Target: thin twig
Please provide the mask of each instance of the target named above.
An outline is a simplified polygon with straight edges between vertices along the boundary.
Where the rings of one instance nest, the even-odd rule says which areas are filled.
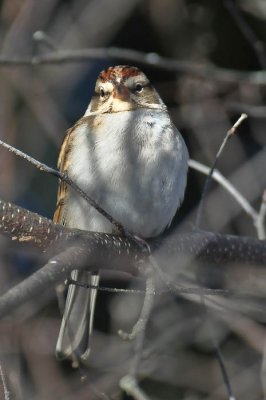
[[[224,177],[218,170],[214,169],[212,176],[212,178],[220,184],[225,190],[232,195],[232,196],[239,204],[248,215],[252,218],[254,225],[256,225],[258,217],[258,213],[257,212],[243,195],[231,184],[229,180]],[[210,175],[211,168],[206,166],[200,162],[190,159],[189,162],[189,167],[206,175]]]
[[[119,383],[120,388],[123,390],[134,399],[137,400],[150,400],[150,398],[141,390],[135,377],[134,377],[130,375],[127,375],[122,378],[121,379]]]
[[[133,397],[134,399],[139,400],[148,400],[148,398],[144,392],[140,388],[137,381],[137,371],[139,367],[141,361],[143,350],[146,328],[153,306],[154,302],[155,283],[152,271],[148,266],[149,270],[146,282],[146,291],[142,310],[140,316],[131,333],[129,334],[120,331],[120,335],[123,339],[130,340],[135,339],[134,354],[133,358],[131,362],[129,373],[120,380],[120,387]]]
[[[6,379],[1,365],[0,363],[0,377],[1,381],[4,394],[4,400],[10,400],[10,392],[7,387]]]
[[[236,122],[228,131],[216,155],[215,159],[211,168],[209,174],[206,179],[205,182],[202,192],[197,212],[195,224],[196,228],[199,229],[201,222],[203,209],[206,196],[210,186],[211,180],[214,170],[221,155],[227,143],[232,136],[236,133],[237,129],[243,121],[247,118],[247,114],[243,113]]]
[[[257,228],[258,238],[261,240],[265,240],[266,238],[265,226],[266,212],[266,190],[264,190],[260,209],[257,221]]]
[[[147,324],[154,304],[154,297],[152,293],[155,291],[155,284],[154,277],[151,273],[147,278],[146,283],[146,290],[143,307],[141,313],[138,323],[135,325],[134,330],[135,337],[134,356],[130,368],[130,375],[136,377],[138,368],[141,360],[145,337]]]
[[[164,282],[168,288],[167,290],[156,290],[150,294],[154,296],[160,296],[169,292],[169,289],[177,293],[203,294],[211,296],[212,295],[230,295],[234,294],[231,291],[223,289],[213,289],[201,287],[183,287],[175,285],[170,283],[171,282],[170,278],[165,273],[164,278]],[[137,295],[144,294],[148,291],[139,289],[133,289],[113,288],[93,285],[76,281],[71,279],[70,278],[67,282],[68,285],[72,284],[81,287],[89,289],[96,289],[100,291],[114,293],[119,293],[124,294],[124,293]]]
[[[212,320],[210,319],[209,310],[205,302],[205,298],[204,295],[201,295],[200,298],[201,303],[206,313],[206,319],[208,326],[208,331],[210,334],[211,339],[215,349],[215,354],[217,358],[221,371],[223,379],[227,392],[228,396],[228,400],[232,400],[236,398],[232,395],[232,389],[228,373],[226,367],[224,359],[218,342],[217,342],[213,328]]]
[[[138,344],[138,348],[143,345],[144,336],[143,339],[141,336],[143,332],[145,335],[145,330],[148,319],[153,305],[153,298],[156,294],[154,283],[152,278],[147,278],[146,285],[145,296],[142,310],[139,318],[130,333],[125,332],[121,330],[118,331],[118,335],[124,340],[131,340],[135,339]],[[142,341],[138,339],[140,336],[142,339]],[[136,361],[134,365],[137,363]],[[138,351],[135,352],[138,353]]]
[[[187,294],[212,295],[210,294],[217,295],[230,295],[230,291],[229,290],[221,289],[212,289],[200,287],[183,287],[174,282],[172,278],[167,273],[163,272],[159,265],[153,256],[149,257],[150,262],[156,276],[157,275],[160,279],[167,288],[167,291],[176,294],[183,294],[181,293]],[[163,290],[158,293],[162,294],[166,292]],[[155,291],[155,295],[159,292]]]
[[[50,174],[58,178],[66,183],[80,195],[89,205],[93,207],[109,221],[116,228],[118,235],[125,236],[133,240],[146,252],[150,253],[149,245],[145,240],[132,233],[124,228],[122,224],[116,220],[107,212],[94,200],[75,183],[68,175],[66,171],[62,173],[59,171],[50,167],[45,164],[40,162],[32,157],[8,144],[0,140],[0,145],[16,155],[24,159],[35,166],[39,170]]]
[[[39,43],[44,44],[51,50],[55,51],[58,50],[58,46],[57,46],[52,38],[43,31],[39,31],[41,30],[34,32],[33,37],[34,40]]]
[[[228,375],[224,359],[220,348],[217,342],[215,340],[214,344],[216,348],[216,355],[222,374],[223,378],[227,391],[228,396],[228,400],[236,400],[232,393],[232,387],[230,382],[229,375]]]
[[[39,170],[46,173],[50,174],[63,181],[73,188],[79,195],[87,201],[89,205],[93,207],[101,214],[113,224],[120,233],[124,235],[126,234],[124,229],[122,225],[117,221],[109,214],[94,200],[85,192],[73,181],[68,176],[66,172],[62,173],[59,171],[50,167],[45,164],[38,161],[32,157],[17,149],[1,140],[0,141],[0,145],[16,155],[24,159],[33,165]]]
[[[230,135],[234,135],[236,132],[236,131],[243,121],[248,118],[248,115],[246,113],[242,113],[238,120],[235,123],[229,130],[228,133],[229,137]]]

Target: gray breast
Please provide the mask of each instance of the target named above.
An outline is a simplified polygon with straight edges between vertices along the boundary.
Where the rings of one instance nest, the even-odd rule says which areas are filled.
[[[86,132],[82,132],[83,150],[74,156],[76,164],[75,178],[87,193],[97,201],[109,213],[129,230],[143,237],[157,236],[171,221],[183,198],[186,182],[188,153],[183,139],[171,122],[168,114],[164,112],[159,116],[157,111],[144,114],[139,111],[135,113],[133,111],[106,115],[105,122],[96,138]],[[86,222],[87,229],[100,230],[105,231],[111,227],[104,223],[103,217],[89,207],[82,201],[73,200],[77,203],[78,212]],[[120,125],[123,129],[117,129]]]

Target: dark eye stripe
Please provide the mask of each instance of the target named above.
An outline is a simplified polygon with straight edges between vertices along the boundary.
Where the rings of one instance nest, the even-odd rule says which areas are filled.
[[[142,84],[144,88],[152,88],[152,86],[150,82],[145,82],[147,83]]]
[[[151,88],[151,83],[149,82],[136,82],[134,86],[135,90],[137,85],[141,85],[143,89],[147,88]]]
[[[151,84],[148,82],[137,82],[132,85],[130,85],[129,90],[130,90],[137,93],[141,93],[144,89],[148,89],[151,88]]]
[[[93,100],[97,100],[101,99],[101,103],[102,102],[106,101],[109,97],[109,94],[111,94],[106,92],[104,98],[102,95],[101,97],[101,92],[99,92],[95,91],[91,98]]]

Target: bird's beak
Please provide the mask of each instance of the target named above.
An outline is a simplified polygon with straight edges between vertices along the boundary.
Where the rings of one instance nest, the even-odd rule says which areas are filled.
[[[130,98],[129,90],[128,89],[124,84],[118,84],[115,89],[114,92],[114,98],[119,100],[121,101],[128,102]]]

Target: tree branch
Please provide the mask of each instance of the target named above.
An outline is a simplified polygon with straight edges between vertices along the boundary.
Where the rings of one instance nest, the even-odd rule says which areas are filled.
[[[0,201],[0,232],[6,234],[14,240],[30,243],[43,251],[49,252],[51,258],[45,266],[15,287],[10,290],[0,298],[0,316],[10,313],[19,306],[36,296],[42,291],[53,286],[67,278],[73,269],[79,269],[96,270],[105,269],[122,271],[130,274],[145,273],[146,261],[149,253],[133,239],[109,234],[84,231],[76,229],[71,229],[58,225],[47,219],[10,203]],[[170,276],[177,293],[182,292],[184,288],[174,285],[181,271],[187,270],[194,273],[192,266],[194,260],[198,262],[211,263],[211,269],[216,265],[235,263],[243,265],[266,265],[266,242],[247,237],[241,237],[198,231],[181,234],[176,234],[164,239],[151,240],[149,243],[151,252],[162,270]],[[252,288],[255,294],[256,288]]]
[[[247,82],[256,85],[266,85],[266,72],[262,71],[242,72],[242,71],[220,68],[212,64],[205,64],[193,63],[185,61],[176,60],[160,56],[156,53],[146,53],[134,50],[114,47],[108,48],[71,49],[52,51],[45,54],[32,57],[12,57],[0,56],[0,67],[10,66],[8,67],[50,65],[59,65],[65,63],[87,62],[91,60],[110,59],[122,60],[124,62],[138,63],[162,70],[191,74],[209,80],[211,79],[223,82],[232,83],[238,83]]]

